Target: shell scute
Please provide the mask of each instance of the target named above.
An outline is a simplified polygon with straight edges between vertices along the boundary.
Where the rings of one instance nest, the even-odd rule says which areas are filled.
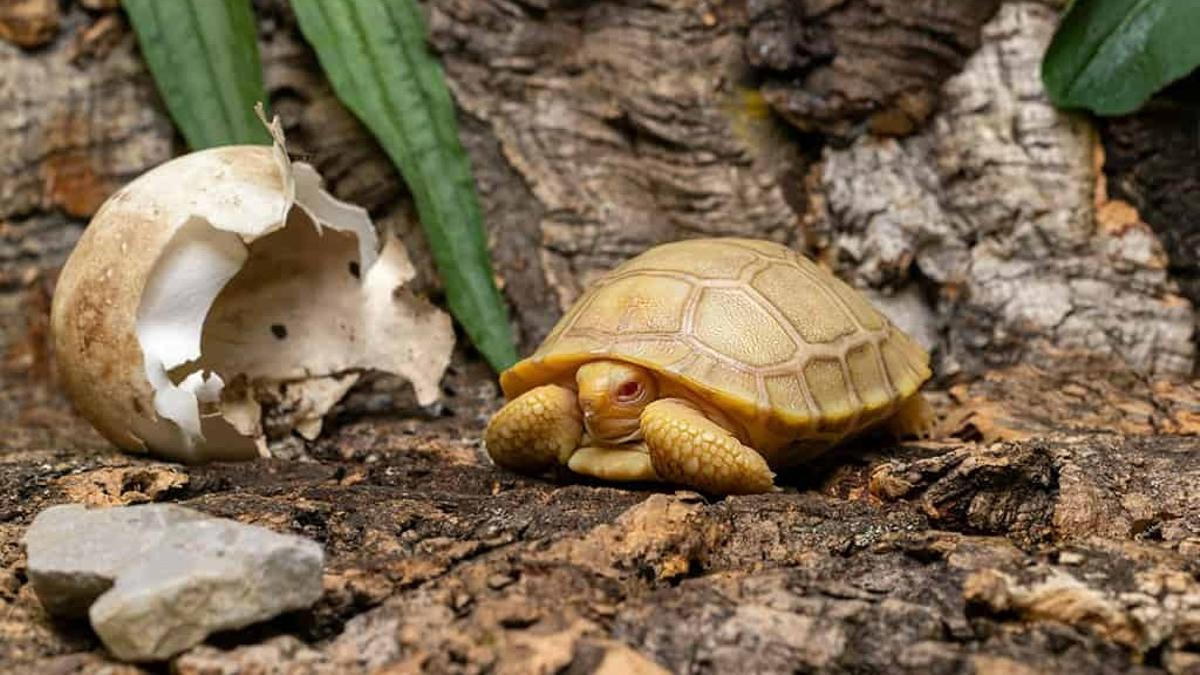
[[[888,324],[887,320],[880,312],[870,305],[863,296],[841,280],[829,274],[828,288],[835,293],[849,309],[864,329],[871,330],[881,330]]]
[[[719,393],[724,396],[734,397],[751,402],[757,400],[757,378],[752,374],[733,365],[730,360],[710,353],[701,352],[684,372],[686,377],[705,383],[720,383]]]
[[[696,353],[694,347],[685,339],[677,338],[639,339],[628,340],[626,344],[619,344],[615,346],[632,359],[642,362],[657,364],[660,368],[671,369]]]
[[[697,243],[704,241],[712,242],[716,240],[690,240],[661,245],[651,249],[617,267],[611,274],[618,276],[638,272],[657,274],[671,273],[704,279],[735,279],[748,267],[760,259],[753,251],[719,246],[719,254],[714,254],[708,245]]]
[[[907,395],[916,390],[919,385],[925,378],[915,371],[901,347],[897,344],[899,340],[890,340],[880,345],[886,369],[893,386],[903,395]]]
[[[670,278],[655,278],[649,281],[639,277],[618,278],[608,284],[603,293],[597,293],[590,307],[574,323],[573,329],[614,335],[656,333],[677,333],[682,329],[685,303],[693,289],[687,281]]]
[[[816,411],[811,410],[806,400],[808,395],[806,387],[799,373],[784,373],[763,378],[770,406],[779,409],[791,409],[795,411],[798,417],[816,417]]]
[[[727,357],[752,366],[768,366],[782,363],[794,356],[797,346],[784,328],[761,303],[739,288],[710,288],[703,291],[694,314],[694,336],[700,342]]]
[[[860,401],[865,410],[873,411],[884,408],[892,402],[894,392],[881,367],[874,348],[869,344],[865,344],[848,351],[846,358],[847,367]]]
[[[771,266],[756,274],[751,284],[765,299],[780,310],[802,339],[809,344],[823,344],[851,334],[857,330],[854,321],[839,307],[833,306],[828,296],[815,281],[799,276],[793,266],[786,263],[779,263]],[[806,281],[807,285],[797,283],[800,278]]]
[[[812,393],[822,417],[831,421],[840,421],[853,415],[857,399],[847,387],[847,383],[843,375],[841,361],[829,358],[811,359],[803,368],[804,378]]]

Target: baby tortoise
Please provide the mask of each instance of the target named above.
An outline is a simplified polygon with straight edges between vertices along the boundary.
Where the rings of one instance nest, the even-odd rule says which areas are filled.
[[[657,246],[613,269],[590,288],[559,322],[537,351],[502,374],[500,384],[510,402],[492,417],[485,435],[486,449],[497,464],[525,473],[540,473],[560,462],[578,473],[615,481],[664,480],[714,494],[756,493],[773,490],[775,470],[803,462],[852,435],[881,426],[898,436],[925,432],[931,415],[918,389],[930,376],[929,355],[850,287],[797,252],[775,243],[748,239],[722,238],[689,240]]]

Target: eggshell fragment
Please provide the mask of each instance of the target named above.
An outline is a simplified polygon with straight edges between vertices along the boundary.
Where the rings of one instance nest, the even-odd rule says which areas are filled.
[[[337,200],[322,189],[320,177],[310,165],[288,159],[277,120],[272,127],[275,146],[223,146],[179,157],[148,172],[112,196],[97,213],[62,270],[53,301],[51,329],[63,387],[82,415],[118,447],[186,462],[245,459],[267,454],[262,422],[264,402],[272,406],[272,423],[313,439],[319,432],[323,416],[366,370],[382,370],[408,378],[421,405],[434,402],[454,342],[449,316],[404,289],[415,272],[398,239],[380,246],[375,228],[364,209]]]

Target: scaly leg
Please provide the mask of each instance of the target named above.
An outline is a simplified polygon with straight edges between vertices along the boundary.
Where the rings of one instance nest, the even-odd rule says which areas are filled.
[[[711,494],[743,494],[767,492],[774,488],[774,475],[761,455],[743,444],[727,430],[711,420],[689,403],[681,399],[661,399],[647,406],[641,414],[641,428],[656,472],[664,480],[689,486]]]
[[[918,392],[903,402],[898,410],[887,420],[886,425],[888,432],[897,439],[910,438],[929,438],[932,434],[936,421],[933,411],[921,393]]]
[[[580,410],[575,392],[557,385],[544,385],[524,393],[501,408],[491,419],[485,433],[485,445],[488,453],[496,464],[524,473],[539,473],[558,463],[565,463],[578,446],[583,432]]]

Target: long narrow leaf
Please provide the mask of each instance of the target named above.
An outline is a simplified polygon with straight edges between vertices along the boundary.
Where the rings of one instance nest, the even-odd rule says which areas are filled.
[[[291,0],[303,34],[314,47],[337,95],[369,128],[398,167],[410,189],[444,285],[451,310],[478,349],[496,370],[503,370],[516,360],[506,307],[495,284],[469,160],[457,136],[455,110],[439,64],[426,47],[424,24],[414,0]]]
[[[139,45],[171,116],[192,149],[235,144],[269,144],[271,139],[252,109],[255,103],[266,100],[254,18],[249,0],[122,0],[138,39]]]
[[[1119,115],[1134,111],[1159,89],[1200,66],[1200,3],[1196,0],[1076,0],[1066,12],[1043,61],[1042,78],[1052,101],[1060,107],[1083,107],[1102,115]]]

